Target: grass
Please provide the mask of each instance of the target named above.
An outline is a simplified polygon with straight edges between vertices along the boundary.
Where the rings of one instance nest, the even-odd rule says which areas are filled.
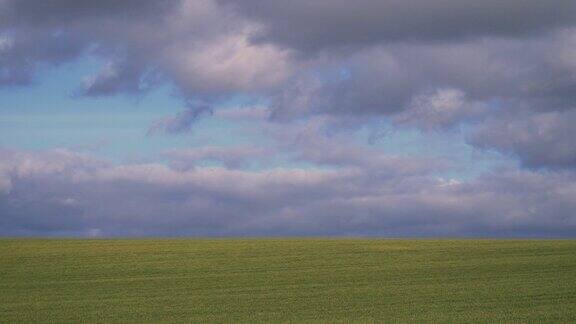
[[[237,240],[70,240],[4,239],[0,242],[0,322],[199,322],[462,322],[576,322],[576,241],[448,240],[371,240],[349,239]]]

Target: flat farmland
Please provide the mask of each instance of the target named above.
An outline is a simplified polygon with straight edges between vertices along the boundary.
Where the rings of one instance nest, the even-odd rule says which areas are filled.
[[[104,240],[63,239],[1,239],[0,244],[0,322],[198,322],[395,322],[576,322],[576,240],[404,240],[350,239],[117,239]]]

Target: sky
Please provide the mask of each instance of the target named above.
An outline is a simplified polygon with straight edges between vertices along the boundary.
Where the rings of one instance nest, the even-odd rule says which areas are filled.
[[[150,1],[0,0],[0,236],[138,237],[143,236],[258,236],[487,237],[576,238],[576,3],[572,0],[311,0],[154,0]]]

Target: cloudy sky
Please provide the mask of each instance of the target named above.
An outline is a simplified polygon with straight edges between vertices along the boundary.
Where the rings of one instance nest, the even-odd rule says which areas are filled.
[[[268,0],[158,0],[152,1],[0,0],[0,236],[263,236],[506,237],[576,237],[576,0]]]

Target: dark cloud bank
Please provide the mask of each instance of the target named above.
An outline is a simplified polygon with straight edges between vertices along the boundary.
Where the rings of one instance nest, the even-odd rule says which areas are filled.
[[[171,167],[158,164],[130,164],[119,166],[66,151],[34,152],[0,151],[0,233],[4,235],[377,235],[576,236],[576,217],[573,212],[576,201],[576,106],[576,3],[570,0],[470,1],[453,0],[267,1],[192,0],[188,1],[44,1],[0,0],[0,87],[25,86],[33,82],[39,68],[66,63],[91,54],[105,62],[99,72],[80,83],[76,95],[92,97],[120,94],[139,95],[168,82],[188,108],[151,126],[149,134],[188,132],[195,120],[223,101],[239,94],[263,98],[269,105],[269,120],[279,129],[273,135],[280,151],[287,152],[291,159],[320,165],[318,169],[273,169],[253,172],[243,167],[253,160],[279,153],[254,148],[170,153]],[[395,157],[326,137],[322,132],[305,133],[306,141],[282,132],[296,122],[320,120],[335,134],[379,119],[391,122],[394,127],[429,132],[452,132],[477,149],[496,152],[519,161],[517,166],[494,170],[466,182],[440,179],[433,174],[446,166],[444,162]],[[224,168],[189,167],[202,158],[223,161]]]

